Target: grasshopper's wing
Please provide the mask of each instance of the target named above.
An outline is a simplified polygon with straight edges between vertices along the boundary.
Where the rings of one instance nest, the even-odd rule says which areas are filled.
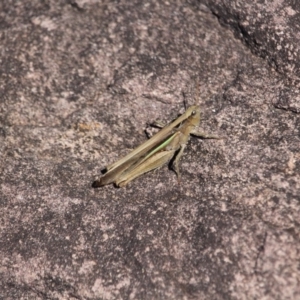
[[[150,143],[149,142],[154,136],[124,157],[116,162],[106,167],[107,172],[98,180],[94,181],[93,187],[100,187],[114,182],[127,170],[138,164],[145,159],[149,152],[152,152],[153,148],[159,147],[159,143],[170,134],[166,132],[162,135],[160,135],[159,139],[157,138]]]
[[[163,149],[176,137],[178,133],[174,133],[165,140],[161,142],[160,140],[160,144],[153,148],[153,146],[152,146],[149,151],[148,148],[143,149],[147,152],[140,152],[140,156],[134,156],[129,159],[126,161],[109,170],[98,180],[93,182],[93,187],[100,187],[114,182],[118,182],[121,177],[125,174],[129,173],[134,169],[141,164],[142,164],[150,157]]]
[[[134,157],[126,161],[122,164],[108,171],[98,180],[94,181],[93,186],[94,187],[99,187],[115,182],[120,175],[121,174],[133,165],[136,161]]]
[[[118,178],[122,177],[122,174],[127,173],[133,169],[143,161],[148,158],[150,152],[152,156],[152,151],[157,152],[157,148],[160,148],[162,144],[166,142],[165,140],[169,138],[174,131],[176,126],[180,124],[193,114],[197,110],[198,110],[197,106],[192,106],[187,109],[185,113],[171,123],[167,125],[151,138],[121,159],[114,163],[106,167],[107,171],[103,177],[93,183],[93,187],[99,187],[111,183],[118,181],[119,182]]]
[[[160,144],[160,145],[153,149],[138,161],[138,162],[131,166],[118,177],[116,181],[116,185],[122,187],[135,178],[144,173],[148,172],[161,166],[171,159],[180,146],[181,145],[177,145],[178,138],[180,137],[181,133],[177,131]]]
[[[107,171],[109,171],[119,167],[121,165],[127,162],[129,160],[130,162],[132,158],[137,157],[139,158],[150,151],[150,150],[158,145],[165,139],[174,131],[175,127],[183,122],[189,117],[194,114],[194,112],[199,110],[200,109],[196,106],[191,106],[186,110],[184,114],[183,114],[175,120],[163,128],[157,133],[155,135],[145,142],[121,159],[114,163],[106,167]]]

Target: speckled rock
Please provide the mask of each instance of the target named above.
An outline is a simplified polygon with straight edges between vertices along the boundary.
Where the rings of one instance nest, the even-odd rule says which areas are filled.
[[[300,297],[300,168],[299,21],[300,7],[293,1],[267,1],[251,4],[247,1],[180,1],[103,1],[87,0],[51,1],[26,0],[22,1],[2,1],[0,5],[1,62],[0,79],[0,217],[0,299],[296,299]],[[157,119],[170,122],[184,108],[184,103],[201,105],[202,113],[201,130],[225,137],[221,140],[191,139],[181,160],[182,181],[179,186],[175,174],[166,166],[137,179],[120,190],[111,185],[96,189],[90,187],[102,168],[146,140],[144,131],[148,123]]]

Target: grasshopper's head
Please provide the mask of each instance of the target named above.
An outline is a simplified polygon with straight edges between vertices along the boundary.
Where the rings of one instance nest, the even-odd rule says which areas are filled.
[[[188,121],[191,127],[192,126],[198,126],[200,121],[200,108],[197,106],[193,105],[188,108],[185,113],[186,113],[188,117]]]

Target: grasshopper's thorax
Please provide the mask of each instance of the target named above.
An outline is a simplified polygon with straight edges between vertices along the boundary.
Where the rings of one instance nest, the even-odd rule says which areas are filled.
[[[180,130],[183,134],[187,136],[188,139],[189,135],[194,128],[199,125],[200,119],[200,111],[199,107],[195,106],[191,106],[188,110],[189,110],[189,115],[184,123],[181,125]]]

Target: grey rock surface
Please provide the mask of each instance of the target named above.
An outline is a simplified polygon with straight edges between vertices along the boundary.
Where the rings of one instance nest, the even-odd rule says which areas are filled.
[[[0,299],[300,299],[300,163],[299,26],[300,6],[294,1],[266,1],[249,5],[249,1],[160,1],[101,1],[89,0],[51,1],[25,0],[20,2],[3,0],[0,4],[1,63],[0,76],[0,202]],[[166,167],[142,176],[120,190],[111,185],[98,189],[91,188],[92,181],[101,174],[100,170],[146,140],[144,130],[152,120],[171,121],[182,110],[184,99],[189,105],[196,104],[202,108],[201,130],[227,137],[221,140],[207,140],[191,139],[181,161],[182,182],[179,186],[175,174]]]

